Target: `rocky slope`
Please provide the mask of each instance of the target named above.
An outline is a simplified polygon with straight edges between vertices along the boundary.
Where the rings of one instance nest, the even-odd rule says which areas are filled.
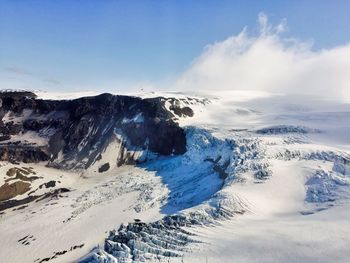
[[[81,98],[73,100],[49,100],[37,99],[34,93],[28,92],[2,92],[0,96],[0,161],[23,162],[27,163],[45,161],[51,166],[68,169],[76,168],[87,169],[102,158],[102,154],[112,142],[116,142],[118,146],[118,151],[114,153],[114,161],[117,166],[143,161],[154,154],[168,155],[173,154],[183,154],[186,150],[186,144],[185,133],[172,119],[175,115],[194,114],[189,107],[183,108],[173,103],[171,107],[175,113],[173,115],[165,106],[165,100],[161,98],[154,98],[144,99],[128,96],[116,96],[109,94],[102,94],[98,96]],[[99,171],[107,171],[112,164],[104,163],[99,166]]]

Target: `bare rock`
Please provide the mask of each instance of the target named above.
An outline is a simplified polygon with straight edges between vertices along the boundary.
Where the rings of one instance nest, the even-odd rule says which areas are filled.
[[[0,201],[2,201],[10,199],[18,195],[25,193],[30,190],[30,183],[19,181],[18,181],[11,184],[6,183],[1,186],[0,187]]]

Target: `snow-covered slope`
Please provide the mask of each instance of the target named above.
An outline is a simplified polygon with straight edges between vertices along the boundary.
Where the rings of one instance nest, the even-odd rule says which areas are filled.
[[[252,92],[217,92],[195,94],[163,93],[145,94],[144,97],[161,97],[166,108],[184,129],[186,136],[187,151],[182,155],[172,156],[153,156],[141,164],[120,167],[112,166],[106,172],[98,173],[98,168],[106,162],[113,163],[115,153],[121,149],[117,139],[110,143],[101,154],[101,159],[89,168],[75,173],[48,168],[38,164],[32,166],[43,182],[33,181],[31,187],[35,188],[47,181],[60,179],[62,186],[70,190],[60,195],[41,199],[19,210],[6,209],[1,216],[0,231],[4,237],[0,244],[0,253],[5,262],[22,262],[25,254],[28,262],[137,262],[315,262],[347,262],[350,258],[347,247],[350,242],[350,214],[348,210],[350,203],[350,105],[304,97]],[[4,172],[16,165],[3,162],[1,168]]]
[[[320,218],[325,217],[329,221],[339,213],[349,219],[350,215],[341,211],[348,206],[350,194],[348,171],[350,162],[349,147],[341,142],[348,142],[346,137],[337,136],[335,129],[348,130],[349,105],[338,105],[334,102],[311,100],[306,102],[297,97],[291,104],[288,97],[274,94],[247,94],[240,96],[237,92],[208,96],[208,103],[193,106],[194,118],[180,118],[179,122],[184,126],[193,125],[186,130],[188,146],[187,156],[191,159],[189,168],[187,163],[175,166],[180,168],[174,169],[169,159],[164,164],[157,161],[149,166],[164,171],[163,178],[179,175],[179,181],[183,181],[182,185],[191,185],[186,178],[191,178],[194,182],[202,173],[200,167],[207,169],[208,161],[222,182],[222,186],[215,189],[215,181],[210,182],[213,192],[206,196],[200,184],[196,185],[195,200],[190,206],[181,206],[184,196],[190,198],[194,190],[176,192],[182,187],[175,184],[168,184],[170,189],[175,188],[174,197],[180,208],[165,212],[182,214],[183,218],[178,219],[170,227],[189,231],[197,242],[185,242],[184,246],[193,253],[178,247],[170,254],[161,242],[172,243],[165,233],[153,234],[152,225],[139,226],[136,230],[133,224],[128,225],[125,231],[132,236],[123,240],[119,239],[120,232],[110,235],[105,245],[105,251],[95,251],[85,258],[84,262],[102,262],[108,258],[130,261],[134,260],[168,260],[167,256],[175,256],[169,261],[177,262],[274,262],[332,262],[349,258],[348,252],[337,256],[337,246],[343,247],[350,242],[350,238],[345,238],[340,229],[350,226],[343,221],[331,223],[331,227],[341,224],[336,233],[328,234],[329,228],[321,227],[315,234],[315,238],[300,233],[313,233],[313,224],[320,224]],[[321,243],[320,238],[323,234],[334,240],[334,247],[327,247],[327,242]],[[316,256],[314,250],[323,246],[326,251]],[[152,235],[151,240],[142,235],[143,231]],[[282,242],[288,243],[284,249],[279,248]],[[197,160],[202,164],[198,167],[195,165]],[[173,204],[173,198],[169,198],[168,203]],[[141,243],[137,246],[133,245],[136,240]],[[272,231],[265,238],[266,231]],[[168,221],[164,218],[161,225]]]

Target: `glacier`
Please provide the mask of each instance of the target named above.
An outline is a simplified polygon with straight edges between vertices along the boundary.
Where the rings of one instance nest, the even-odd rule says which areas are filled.
[[[316,104],[300,105],[276,94],[254,97],[250,94],[241,97],[236,93],[207,92],[199,94],[173,93],[143,94],[144,97],[157,97],[170,119],[179,125],[184,132],[186,141],[186,151],[180,154],[170,152],[167,156],[147,149],[147,140],[143,141],[145,146],[125,149],[124,134],[116,131],[104,148],[98,148],[101,156],[85,169],[78,165],[73,169],[47,166],[45,162],[31,163],[1,161],[0,172],[5,175],[9,169],[19,167],[31,168],[38,178],[32,181],[30,186],[38,197],[37,201],[2,211],[0,229],[7,242],[1,241],[0,252],[6,262],[22,262],[25,254],[29,262],[158,262],[300,262],[345,262],[350,255],[345,251],[349,242],[350,172],[350,148],[346,131],[350,130],[350,112],[346,105],[339,105],[331,101]],[[25,140],[41,147],[47,143],[41,136],[51,136],[53,130],[47,130],[41,134],[25,132]],[[142,125],[145,120],[141,112],[119,119],[122,125]],[[27,112],[23,115],[4,115],[5,122],[14,121],[21,123],[32,114]],[[15,196],[14,200],[23,200],[25,194]],[[47,188],[49,181],[56,181],[55,186]],[[139,161],[125,162],[127,156]],[[2,184],[12,177],[2,176]],[[105,163],[109,164],[108,169],[99,170]],[[14,245],[18,246],[18,254],[11,249]],[[123,157],[122,165],[118,165],[119,157]],[[314,250],[320,251],[319,256],[315,256]],[[53,192],[65,188],[66,192]],[[51,233],[61,233],[53,238]],[[62,153],[57,158],[65,158]],[[310,109],[304,112],[299,108]],[[11,140],[17,141],[14,134]]]

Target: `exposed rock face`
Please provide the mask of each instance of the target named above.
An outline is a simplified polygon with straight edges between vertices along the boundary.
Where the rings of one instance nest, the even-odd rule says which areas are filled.
[[[124,149],[123,158],[119,158],[119,166],[125,162],[139,161],[145,158],[144,154],[134,156],[133,151],[148,153],[148,151],[162,155],[181,154],[186,151],[186,145],[185,132],[171,119],[174,115],[165,108],[162,98],[141,99],[136,97],[122,96],[116,96],[109,94],[102,94],[98,96],[81,98],[73,100],[47,100],[37,99],[34,93],[0,93],[0,160],[29,162],[47,161],[50,165],[62,168],[87,168],[96,162],[108,145],[117,135],[121,140],[121,145]],[[190,112],[186,108],[184,112]]]
[[[0,212],[7,209],[11,208],[16,207],[27,204],[35,200],[41,200],[46,198],[55,197],[55,198],[61,194],[61,193],[65,193],[70,191],[69,189],[65,188],[59,188],[52,191],[44,194],[38,195],[29,195],[26,197],[22,199],[16,200],[18,199],[11,199],[3,201],[0,201]]]
[[[31,163],[41,161],[45,161],[49,160],[49,155],[46,149],[28,145],[10,144],[4,144],[0,146],[0,161],[7,161],[16,162],[21,161],[25,163]]]
[[[178,106],[174,105],[172,105],[168,108],[173,112],[175,112],[173,113],[180,117],[185,116],[193,117],[194,113],[192,109],[191,108],[186,106],[187,107],[182,107],[182,108]]]
[[[30,183],[19,181],[18,181],[11,184],[6,183],[1,186],[0,187],[0,201],[2,201],[10,199],[18,195],[20,195],[30,190]]]
[[[98,171],[101,173],[109,170],[110,166],[109,163],[107,163],[103,164],[102,166],[100,166]]]
[[[20,168],[16,167],[13,167],[8,170],[6,174],[9,178],[5,179],[5,182],[7,182],[18,179],[24,181],[31,182],[38,179],[40,178],[37,176],[30,176],[28,175],[35,174],[33,175],[37,174],[31,169],[33,168],[28,168],[24,167]]]

